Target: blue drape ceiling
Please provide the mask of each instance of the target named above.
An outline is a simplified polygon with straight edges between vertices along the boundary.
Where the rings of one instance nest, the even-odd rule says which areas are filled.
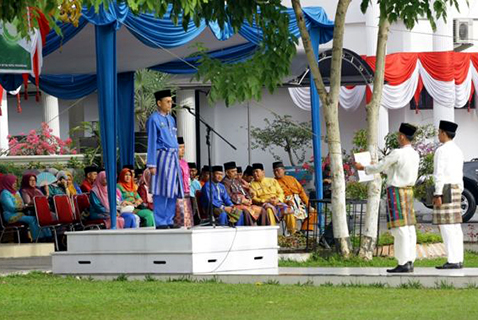
[[[231,38],[234,34],[230,25],[226,24],[222,31],[216,22],[202,22],[197,28],[193,22],[189,23],[188,31],[184,31],[180,23],[176,26],[171,21],[169,12],[162,19],[155,18],[153,14],[146,14],[134,15],[125,4],[120,4],[111,4],[108,10],[101,9],[97,15],[92,7],[90,10],[84,9],[77,28],[70,24],[59,23],[63,37],[56,34],[53,30],[48,34],[46,43],[43,49],[43,55],[48,56],[77,35],[89,23],[99,26],[113,24],[116,30],[123,25],[140,41],[147,46],[155,48],[175,48],[185,45],[193,40],[198,36],[208,27],[218,40],[223,41]],[[90,94],[96,90],[96,75],[41,75],[40,80],[40,88],[49,94],[65,99],[73,99]],[[254,46],[260,42],[261,36],[261,30],[255,26],[245,25],[237,32],[250,43],[242,45],[215,51],[214,56],[224,61],[233,63],[248,58],[253,52]],[[309,29],[314,27],[319,29],[319,44],[325,43],[331,40],[333,35],[333,22],[328,19],[324,10],[320,7],[307,7],[303,8],[306,24]],[[0,83],[6,90],[15,90],[22,82],[20,75],[0,75]],[[157,66],[150,66],[163,72],[178,73],[192,73],[176,61]],[[293,10],[287,8],[287,12],[290,16],[290,32],[299,38],[300,34]],[[198,59],[190,58],[191,62]]]

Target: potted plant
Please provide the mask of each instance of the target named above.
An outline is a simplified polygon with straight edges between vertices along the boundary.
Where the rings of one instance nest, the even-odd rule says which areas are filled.
[[[142,69],[135,72],[135,118],[139,131],[135,133],[135,152],[142,153],[147,152],[147,142],[146,123],[151,114],[157,110],[156,102],[154,97],[154,93],[164,88],[169,87],[168,83],[170,78],[170,75],[147,69]]]

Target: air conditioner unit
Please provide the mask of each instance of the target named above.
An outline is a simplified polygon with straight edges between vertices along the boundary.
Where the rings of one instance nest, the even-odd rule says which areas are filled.
[[[453,21],[454,33],[453,31],[454,40],[454,44],[456,45],[471,44],[473,39],[473,20],[471,19],[454,19]]]

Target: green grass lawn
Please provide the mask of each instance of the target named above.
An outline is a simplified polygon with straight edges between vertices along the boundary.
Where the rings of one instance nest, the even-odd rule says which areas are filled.
[[[63,278],[46,274],[33,273],[29,275],[0,277],[0,319],[190,319],[370,319],[478,319],[478,289],[408,289],[400,288],[307,286],[262,284],[263,285],[239,285],[205,282],[113,281],[93,281],[85,279]]]
[[[298,262],[286,260],[282,260],[278,263],[280,267],[393,267],[397,265],[395,258],[374,257],[372,261],[365,261],[356,257],[353,257],[349,259],[345,259],[335,254],[327,257],[323,257],[318,255],[313,255],[308,261],[302,262]],[[439,259],[424,259],[415,261],[415,267],[433,267],[444,264],[446,260],[444,257]],[[470,251],[465,252],[464,267],[478,267],[478,253]]]

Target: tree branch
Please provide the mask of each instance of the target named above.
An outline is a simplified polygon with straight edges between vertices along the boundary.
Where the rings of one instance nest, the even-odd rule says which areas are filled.
[[[345,24],[346,13],[351,0],[339,0],[335,17],[334,26],[333,41],[332,56],[331,67],[330,90],[330,95],[329,97],[331,104],[335,104],[338,100],[339,96],[339,92],[341,85],[342,54],[343,52],[343,40],[344,36]]]
[[[322,105],[326,104],[328,94],[325,88],[324,82],[318,66],[318,62],[312,46],[309,33],[306,27],[302,10],[300,0],[292,0],[292,3],[296,18],[299,28],[304,48],[309,63],[310,73],[311,71]],[[334,33],[335,36],[335,30]]]
[[[379,21],[379,25],[377,43],[376,58],[376,62],[374,78],[373,85],[374,85],[372,98],[369,105],[373,106],[376,104],[380,104],[381,101],[384,82],[385,61],[386,51],[386,47],[388,39],[388,35],[390,26],[389,20],[385,17],[381,17]]]

